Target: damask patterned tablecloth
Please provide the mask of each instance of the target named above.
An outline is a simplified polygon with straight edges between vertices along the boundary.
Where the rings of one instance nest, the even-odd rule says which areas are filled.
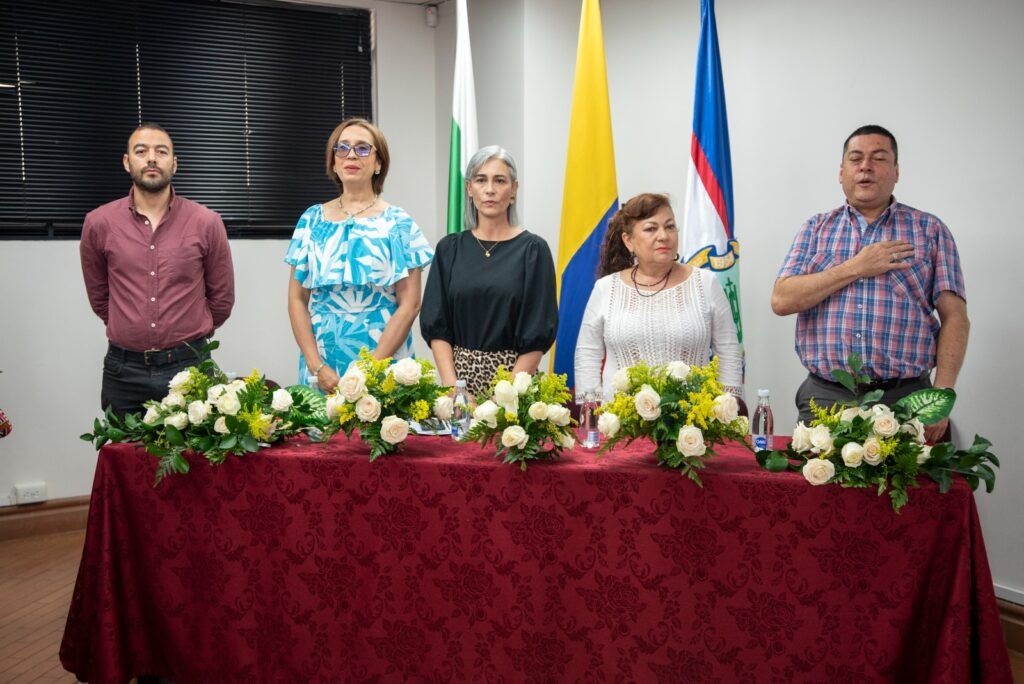
[[[923,481],[900,516],[871,491],[809,486],[798,474],[770,474],[757,468],[750,453],[736,445],[724,447],[703,474],[703,488],[655,465],[649,444],[636,443],[595,461],[594,452],[579,449],[557,462],[533,464],[525,473],[473,445],[457,445],[444,438],[410,437],[402,454],[369,463],[364,445],[339,437],[327,446],[294,441],[214,468],[195,457],[191,473],[152,487],[156,460],[131,445],[105,446],[99,455],[83,556],[61,649],[61,662],[82,681],[122,682],[139,673],[161,674],[176,682],[714,682],[1010,682],[1010,671],[973,495],[961,481],[945,496]]]

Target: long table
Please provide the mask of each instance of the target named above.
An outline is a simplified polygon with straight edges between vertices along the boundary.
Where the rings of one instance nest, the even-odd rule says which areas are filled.
[[[83,681],[121,682],[140,674],[160,674],[176,682],[543,682],[558,681],[745,682],[1011,682],[1010,670],[974,498],[962,481],[944,495],[924,480],[900,515],[872,491],[810,486],[797,473],[772,474],[757,468],[751,453],[738,445],[723,446],[703,474],[703,488],[655,464],[650,444],[638,442],[595,460],[595,451],[578,449],[557,462],[532,463],[525,472],[497,460],[491,452],[438,437],[409,437],[403,453],[369,462],[364,444],[338,436],[327,446],[296,440],[214,467],[194,455],[189,476],[171,476],[154,489],[155,459],[133,445],[107,445],[99,454],[83,554],[60,654],[64,667]]]

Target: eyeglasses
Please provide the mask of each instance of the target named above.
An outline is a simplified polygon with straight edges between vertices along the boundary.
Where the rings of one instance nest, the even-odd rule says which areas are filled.
[[[358,157],[368,157],[375,147],[367,143],[358,143],[354,145],[339,142],[333,148],[336,156],[344,158],[348,156],[353,149]]]

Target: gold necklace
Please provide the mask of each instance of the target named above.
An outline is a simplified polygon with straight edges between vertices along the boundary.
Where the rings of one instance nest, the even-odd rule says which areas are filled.
[[[379,196],[375,195],[373,199],[370,203],[354,212],[350,211],[345,208],[342,198],[339,196],[339,204],[341,208],[347,215],[347,216],[344,222],[347,223],[351,222],[356,216],[371,208],[377,203]]]
[[[496,240],[491,244],[490,248],[485,247],[483,242],[473,233],[471,233],[484,252],[486,258],[490,258],[492,252],[496,247],[496,246],[502,242],[501,240]]]

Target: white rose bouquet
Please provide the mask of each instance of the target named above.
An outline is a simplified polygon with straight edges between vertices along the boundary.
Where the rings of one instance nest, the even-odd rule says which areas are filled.
[[[724,391],[718,380],[718,362],[716,358],[704,367],[692,367],[679,360],[663,366],[637,365],[618,371],[613,382],[616,392],[614,399],[599,409],[598,429],[607,439],[599,454],[604,454],[624,439],[630,442],[638,438],[648,438],[655,444],[655,454],[660,464],[677,469],[696,483],[701,484],[698,470],[704,468],[706,459],[712,455],[714,445],[729,439],[742,441],[748,433],[749,421],[738,413],[739,407],[737,399]]]
[[[429,361],[407,358],[395,362],[392,358],[376,360],[367,349],[363,347],[357,360],[351,364],[342,376],[335,392],[326,399],[327,427],[322,431],[324,440],[341,431],[349,437],[358,429],[360,439],[370,446],[370,461],[382,455],[396,452],[409,434],[411,421],[423,422],[432,416],[443,419],[450,417],[451,407],[446,395],[448,388],[439,385],[434,367]]]
[[[879,495],[888,490],[893,509],[898,512],[908,501],[907,489],[918,487],[917,476],[924,473],[939,483],[941,493],[949,490],[954,475],[962,475],[974,490],[984,480],[987,491],[992,491],[999,462],[996,456],[988,451],[991,443],[978,435],[969,449],[959,452],[951,442],[928,447],[925,443],[924,426],[941,420],[949,415],[955,400],[955,391],[948,389],[931,388],[918,391],[899,400],[891,407],[876,402],[882,395],[881,389],[859,397],[857,385],[871,380],[860,375],[862,364],[856,355],[847,360],[857,377],[844,371],[833,372],[833,376],[860,399],[851,405],[841,403],[826,409],[811,403],[814,418],[808,426],[801,422],[794,428],[791,442],[785,450],[757,453],[759,464],[771,471],[799,471],[812,486],[833,483],[846,487],[875,488]]]
[[[93,442],[97,450],[108,442],[140,442],[148,452],[159,458],[156,476],[157,485],[167,474],[186,474],[190,467],[184,451],[200,452],[212,465],[219,465],[230,455],[242,455],[253,452],[288,435],[325,425],[326,417],[323,397],[304,385],[270,390],[264,377],[256,370],[244,380],[231,381],[212,359],[207,358],[197,366],[184,369],[171,379],[167,394],[162,400],[146,402],[144,415],[130,414],[121,419],[109,409],[103,419],[95,419],[93,433],[83,434],[81,439]],[[204,355],[218,347],[219,343],[211,341],[201,350]]]
[[[474,411],[471,426],[463,440],[467,442],[478,442],[485,447],[493,441],[498,448],[497,454],[506,463],[518,463],[523,471],[529,460],[559,456],[563,449],[571,449],[575,446],[574,423],[565,405],[571,398],[566,385],[566,376],[539,372],[535,376],[521,371],[513,375],[503,367],[499,368],[491,383],[490,398],[478,405]]]

